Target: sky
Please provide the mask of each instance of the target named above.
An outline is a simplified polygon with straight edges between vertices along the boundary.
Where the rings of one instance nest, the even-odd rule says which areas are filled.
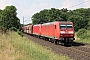
[[[72,10],[80,8],[90,8],[90,0],[0,0],[0,9],[2,9],[2,10],[7,6],[11,6],[12,5],[16,7],[17,9],[17,14],[18,12],[17,16],[20,20],[21,25],[23,22],[23,16],[24,18],[24,24],[32,23],[31,19],[32,15],[34,15],[36,13],[41,11],[41,10],[54,8],[58,9],[67,8],[68,10]]]

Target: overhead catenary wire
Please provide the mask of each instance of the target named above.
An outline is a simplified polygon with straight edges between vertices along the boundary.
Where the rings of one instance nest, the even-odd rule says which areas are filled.
[[[72,0],[66,0],[68,1],[61,3],[64,4],[68,2]]]
[[[67,3],[71,1],[72,0],[67,0],[60,5],[62,5]]]
[[[90,0],[88,0],[83,2],[82,2],[72,6],[71,6],[67,8],[71,8],[82,4],[89,2]]]

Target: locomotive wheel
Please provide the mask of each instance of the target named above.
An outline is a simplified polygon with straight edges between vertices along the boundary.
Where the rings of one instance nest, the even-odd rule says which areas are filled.
[[[54,39],[51,39],[51,42],[54,43]]]
[[[65,43],[61,42],[61,46],[64,46],[64,44]]]
[[[66,42],[65,41],[64,46],[67,46],[69,44]]]
[[[51,39],[49,37],[49,42],[51,42]]]
[[[55,40],[55,45],[58,45],[59,43],[59,41]]]
[[[45,41],[48,41],[48,38],[46,36]]]

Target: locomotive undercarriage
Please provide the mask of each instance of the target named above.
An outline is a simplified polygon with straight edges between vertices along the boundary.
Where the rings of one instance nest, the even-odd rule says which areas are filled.
[[[67,37],[63,38],[64,37],[60,38],[60,41],[62,45],[72,45],[72,42],[76,39],[74,38],[65,38]]]
[[[59,44],[62,43],[60,44],[66,46],[69,45],[71,46],[73,41],[76,39],[74,38],[60,38],[60,40],[57,40],[57,39],[54,41],[57,46]]]

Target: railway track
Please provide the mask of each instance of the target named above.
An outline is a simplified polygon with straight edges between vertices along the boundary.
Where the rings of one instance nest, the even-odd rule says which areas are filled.
[[[82,47],[71,47],[66,49],[71,53],[74,53],[72,54],[77,57],[74,57],[76,60],[90,60],[90,55],[89,51],[90,53],[89,49],[90,50],[89,48],[87,52],[85,49],[83,51]],[[76,55],[77,55],[78,56],[76,56]]]
[[[42,39],[37,38],[26,34],[23,34],[31,40],[43,46],[49,47],[46,49],[52,49],[54,53],[58,54],[62,54],[68,56],[73,59],[78,60],[90,60],[90,45],[88,44],[86,44],[74,42],[71,47],[67,47],[59,45],[55,45],[54,43],[49,42]]]

